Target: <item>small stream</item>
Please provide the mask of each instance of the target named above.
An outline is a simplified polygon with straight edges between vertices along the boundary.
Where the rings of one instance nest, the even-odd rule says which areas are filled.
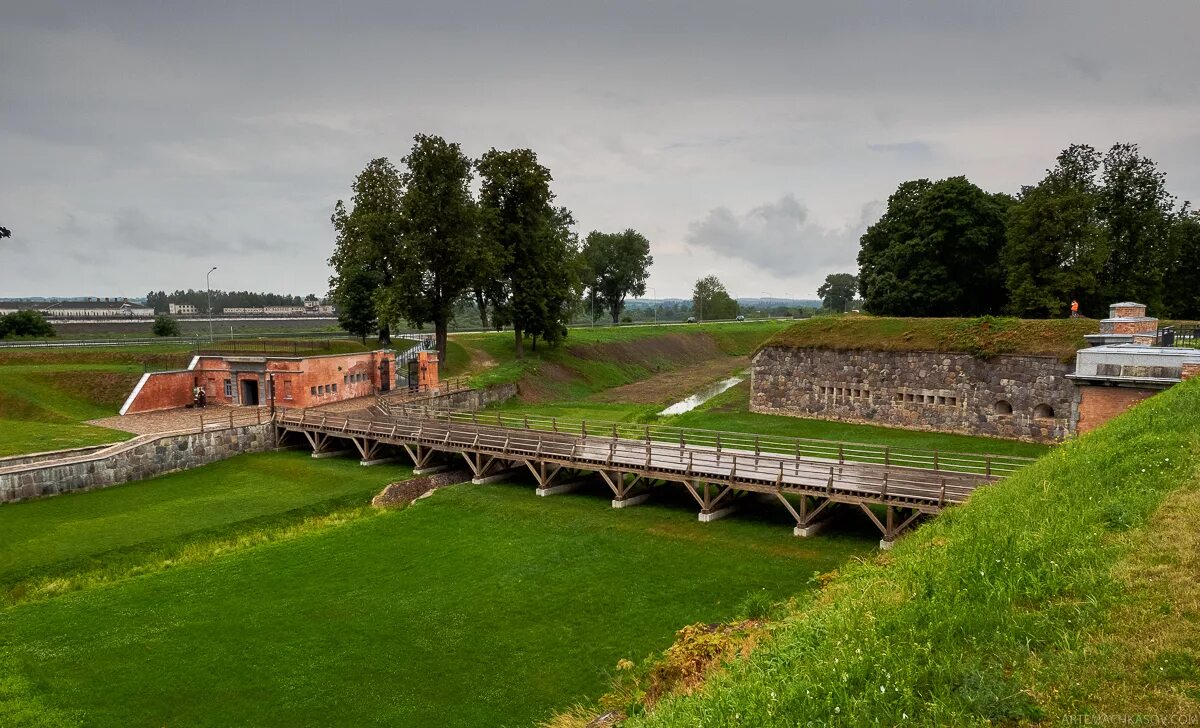
[[[675,415],[689,412],[710,399],[744,381],[745,376],[734,376],[715,383],[695,393],[680,401],[675,403],[658,413],[660,416]]]

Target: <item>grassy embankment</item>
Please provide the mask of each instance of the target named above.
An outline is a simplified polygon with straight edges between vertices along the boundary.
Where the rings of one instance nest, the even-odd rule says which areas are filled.
[[[518,398],[496,409],[505,412],[558,417],[570,420],[658,423],[674,426],[965,452],[975,452],[1036,457],[1047,451],[1047,446],[998,439],[753,413],[749,411],[749,382],[744,382],[686,414],[664,417],[656,414],[666,406],[712,382],[748,368],[750,354],[769,341],[786,341],[799,330],[836,331],[842,326],[861,327],[864,320],[872,325],[843,339],[860,344],[881,339],[883,331],[893,331],[892,338],[910,341],[913,346],[935,346],[930,331],[944,328],[952,333],[963,327],[979,340],[974,349],[988,342],[972,329],[979,321],[883,319],[864,317],[830,317],[799,322],[774,322],[573,330],[564,347],[547,352],[529,353],[525,362],[516,361],[511,339],[502,335],[462,335],[451,338],[448,375],[473,374],[477,385],[516,381],[520,390]],[[1036,333],[1027,334],[1029,341],[1045,341],[1039,345],[1018,341],[1021,349],[1039,353],[1073,351],[1074,340],[1096,324],[1075,321],[1059,327],[1052,322],[1031,322]],[[1006,333],[1012,320],[1002,319],[988,326]],[[961,339],[944,338],[940,346],[968,347]],[[999,347],[1011,346],[1010,334],[1001,333]],[[921,338],[905,334],[915,327],[926,333]],[[1065,338],[1070,344],[1051,343]],[[820,340],[836,344],[830,336]]]
[[[1056,723],[1118,720],[1150,724],[1200,714],[1200,530],[1195,517],[1200,507],[1200,381],[1189,381],[1143,403],[1100,430],[1066,444],[1006,481],[978,491],[967,504],[948,512],[899,541],[895,549],[868,562],[847,565],[822,591],[796,600],[748,658],[732,659],[691,695],[666,698],[646,715],[639,690],[627,683],[609,699],[635,714],[628,726],[755,725],[982,725],[1030,720]]]
[[[757,600],[806,591],[810,574],[832,570],[873,547],[871,534],[832,535],[817,544],[794,539],[786,527],[743,519],[700,525],[692,509],[662,503],[615,513],[604,495],[592,492],[538,499],[529,486],[451,486],[401,512],[360,508],[370,493],[408,469],[362,468],[353,460],[313,461],[301,452],[249,456],[136,484],[0,507],[0,529],[16,538],[0,540],[0,580],[5,582],[10,605],[0,609],[0,725],[364,725],[526,725],[561,707],[603,692],[611,664],[664,648],[680,623],[731,619]]]
[[[87,424],[91,420],[115,415],[143,372],[186,367],[192,353],[190,344],[164,342],[163,344],[123,348],[49,349],[0,349],[0,457],[12,455],[118,442],[132,437],[128,433]],[[244,349],[257,346],[278,347],[280,351],[290,351],[291,340],[252,341],[239,340],[236,344]],[[363,350],[357,341],[339,340],[332,343],[331,350],[339,353]]]

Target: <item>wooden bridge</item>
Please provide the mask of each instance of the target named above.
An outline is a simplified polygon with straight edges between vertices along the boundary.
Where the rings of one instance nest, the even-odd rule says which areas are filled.
[[[349,416],[302,410],[278,410],[274,419],[282,442],[295,432],[303,436],[318,457],[342,451],[351,443],[366,464],[381,461],[390,449],[403,449],[421,474],[442,467],[436,459],[446,454],[462,456],[473,473],[475,484],[509,477],[526,468],[537,482],[539,496],[573,489],[582,477],[597,473],[612,491],[615,509],[645,501],[652,486],[670,484],[682,485],[698,504],[702,521],[714,520],[732,511],[738,499],[757,493],[775,500],[795,518],[797,536],[813,535],[830,505],[845,504],[862,510],[881,532],[885,548],[920,517],[964,501],[975,488],[1015,471],[1030,459],[1004,456],[966,454],[623,423],[569,422],[557,419],[445,411],[393,403],[387,410]]]

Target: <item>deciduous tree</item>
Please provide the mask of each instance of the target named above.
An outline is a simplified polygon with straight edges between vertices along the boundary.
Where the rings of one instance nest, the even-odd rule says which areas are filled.
[[[728,293],[724,286],[715,275],[709,275],[698,280],[694,286],[692,302],[694,314],[698,320],[713,320],[732,319],[738,315],[739,308],[738,304]]]
[[[1107,304],[1100,294],[1100,273],[1107,255],[1107,237],[1097,208],[1100,192],[1097,177],[1101,155],[1088,145],[1073,145],[1060,154],[1056,165],[1037,186],[1024,187],[1008,214],[1006,243],[1002,254],[1011,298],[1010,311],[1016,315],[1035,318],[1067,315],[1071,300],[1079,301],[1083,312],[1093,314],[1102,311]]]
[[[1004,218],[1012,199],[1006,195],[987,193],[961,176],[933,182],[923,179],[903,183],[889,199],[886,214],[863,234],[858,258],[860,266],[860,286],[867,310],[882,315],[953,316],[999,313],[1008,301],[999,255],[1005,239]]]
[[[476,206],[469,189],[472,178],[472,163],[457,143],[450,143],[438,136],[418,134],[411,150],[403,160],[406,168],[401,177],[403,188],[400,200],[400,232],[391,279],[385,285],[380,308],[388,320],[405,319],[417,327],[432,322],[441,362],[446,361],[448,328],[455,303],[467,293],[478,278],[477,259],[481,255]]]
[[[1172,227],[1170,235],[1170,246],[1172,253],[1172,261],[1168,268],[1164,286],[1165,313],[1172,318],[1194,320],[1200,319],[1200,213],[1185,208],[1178,216]]]
[[[1159,171],[1153,161],[1141,155],[1136,144],[1115,144],[1104,157],[1102,168],[1102,184],[1099,195],[1098,210],[1107,234],[1108,255],[1102,270],[1103,292],[1108,302],[1130,300],[1147,304],[1151,310],[1161,310],[1163,274],[1170,260],[1169,235],[1175,212],[1175,198],[1165,190],[1165,174]]]
[[[358,285],[374,280],[376,287],[370,294],[373,301],[380,303],[381,292],[391,286],[400,263],[401,225],[401,197],[403,186],[399,173],[386,157],[371,161],[356,178],[353,185],[352,209],[348,210],[342,200],[338,200],[331,221],[337,234],[335,250],[329,261],[335,272],[330,281],[332,296],[340,308],[344,298],[361,295],[361,291],[352,293],[342,288],[352,280]],[[390,342],[390,319],[378,321],[380,343]]]
[[[845,312],[855,297],[858,287],[858,280],[857,276],[847,273],[828,274],[823,285],[818,288],[817,292],[823,303],[823,308],[838,312]]]
[[[479,196],[482,237],[486,244],[494,246],[498,269],[486,292],[492,303],[492,324],[498,328],[508,324],[513,326],[516,353],[519,358],[524,355],[524,337],[528,334],[553,344],[564,338],[571,311],[578,299],[577,254],[575,236],[570,232],[573,222],[569,211],[553,206],[554,196],[550,188],[552,177],[547,168],[539,164],[535,153],[527,149],[504,151],[492,149],[475,162],[481,181]]]
[[[339,323],[342,329],[361,338],[365,345],[368,333],[378,330],[378,318],[376,312],[375,293],[380,290],[379,274],[365,268],[355,268],[346,272],[339,280],[333,296]]]
[[[0,338],[18,338],[22,337],[37,338],[47,338],[56,336],[52,326],[40,312],[29,310],[21,310],[0,316]]]
[[[645,294],[649,266],[653,263],[648,238],[632,229],[617,233],[605,233],[594,231],[588,234],[583,243],[582,254],[585,265],[584,279],[590,298],[607,310],[614,324],[618,324],[627,295],[641,296]]]

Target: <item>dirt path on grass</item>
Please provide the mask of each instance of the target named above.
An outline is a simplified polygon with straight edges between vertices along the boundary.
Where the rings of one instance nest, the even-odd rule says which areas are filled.
[[[749,357],[721,357],[700,362],[691,366],[661,373],[640,381],[606,390],[591,396],[591,400],[601,402],[616,402],[646,404],[667,404],[687,396],[717,380],[746,369],[749,365]]]

